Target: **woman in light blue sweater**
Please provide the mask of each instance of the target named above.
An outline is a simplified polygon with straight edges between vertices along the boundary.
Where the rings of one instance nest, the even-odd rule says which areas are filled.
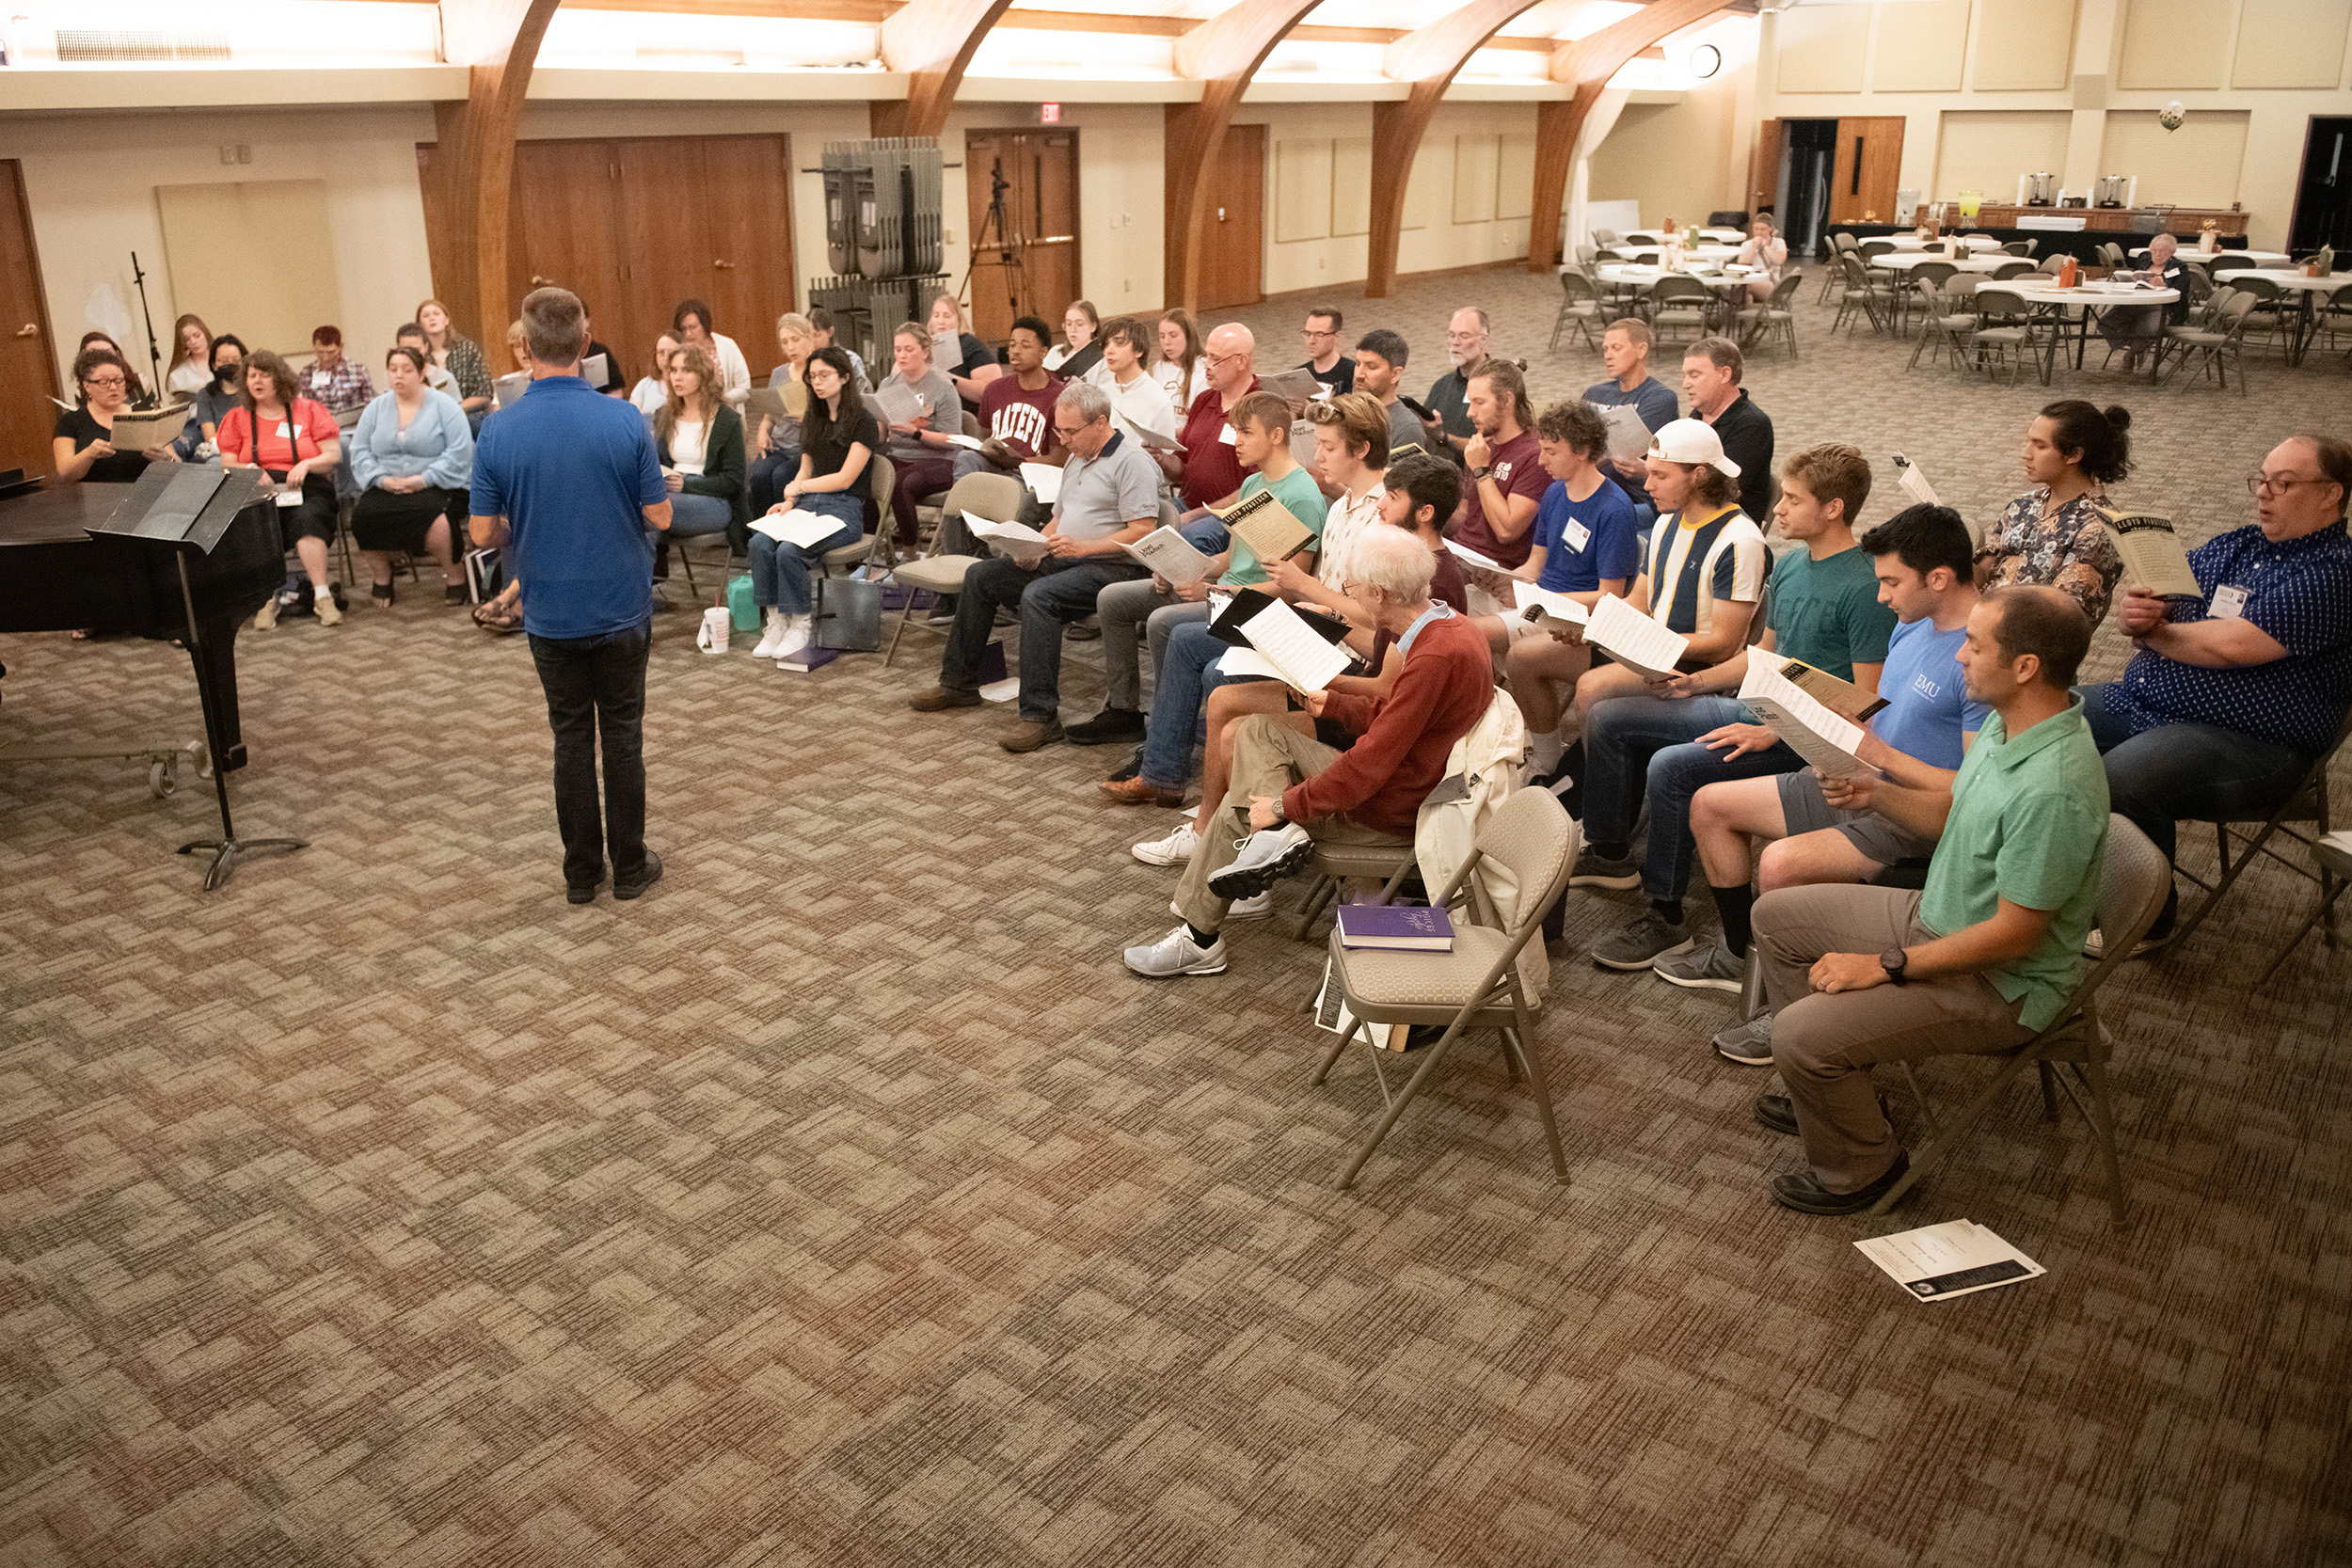
[[[455,399],[427,388],[425,356],[412,347],[395,347],[386,358],[390,389],[368,403],[350,444],[353,476],[361,490],[351,522],[354,540],[368,561],[373,579],[372,601],[387,610],[394,602],[390,553],[429,554],[441,565],[446,603],[462,603],[467,596],[464,581],[455,569],[452,544],[466,517],[474,446],[467,413]]]

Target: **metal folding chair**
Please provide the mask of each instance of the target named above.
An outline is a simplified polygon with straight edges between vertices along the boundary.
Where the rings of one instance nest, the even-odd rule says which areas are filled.
[[[2298,841],[2316,854],[2319,840],[2329,832],[2328,768],[2334,756],[2352,737],[2352,711],[2347,711],[2331,742],[2275,809],[2262,816],[2241,815],[2211,820],[2216,832],[2219,868],[2217,881],[2210,882],[2176,864],[2175,870],[2208,893],[2170,940],[2175,950],[2185,944],[2227,895],[2258,855],[2266,855],[2300,876],[2321,882],[2324,895],[2331,874],[2323,863],[2316,870],[2308,869],[2268,847],[2279,834]],[[2323,903],[2328,945],[2337,942],[2331,898]],[[2233,832],[2233,828],[2256,827],[2251,835]],[[2234,861],[2231,858],[2233,842],[2242,849]],[[2299,824],[2313,824],[2309,832]]]

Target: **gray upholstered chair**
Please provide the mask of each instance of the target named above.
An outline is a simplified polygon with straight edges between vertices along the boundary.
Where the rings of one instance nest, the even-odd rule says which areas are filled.
[[[935,552],[897,563],[888,580],[909,591],[884,658],[888,668],[905,630],[911,626],[915,590],[925,591],[935,596],[960,593],[966,572],[982,558],[968,554],[940,554]],[[959,479],[946,495],[943,515],[969,512],[997,523],[1017,520],[1026,493],[1021,480],[1011,475],[980,472]]]

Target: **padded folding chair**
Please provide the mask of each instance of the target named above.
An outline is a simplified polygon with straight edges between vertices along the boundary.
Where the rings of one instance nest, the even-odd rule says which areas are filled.
[[[1881,309],[1891,306],[1891,297],[1876,277],[1870,274],[1857,255],[1846,254],[1837,258],[1837,265],[1847,284],[1840,297],[1838,312],[1833,323],[1833,333],[1848,326],[1849,320],[1856,314],[1867,317],[1875,332],[1883,330]]]
[[[1349,1162],[1336,1185],[1346,1190],[1464,1031],[1475,1028],[1496,1030],[1512,1080],[1525,1070],[1556,1177],[1565,1184],[1568,1179],[1544,1069],[1531,1032],[1542,998],[1530,999],[1518,983],[1518,959],[1522,947],[1540,937],[1543,915],[1565,889],[1575,857],[1578,830],[1550,791],[1530,788],[1514,793],[1483,825],[1470,854],[1433,904],[1453,910],[1455,940],[1451,953],[1347,949],[1335,928],[1329,940],[1330,977],[1354,1018],[1371,1024],[1444,1024],[1443,1036],[1422,1052],[1422,1061],[1399,1092],[1391,1097],[1385,1075],[1378,1078],[1386,1108],[1370,1137]],[[1518,918],[1506,929],[1478,873],[1489,859],[1512,871],[1519,893]],[[1327,1052],[1312,1082],[1320,1086],[1353,1036],[1343,1034]]]
[[[2329,832],[2328,767],[2335,754],[2352,738],[2352,711],[2347,711],[2332,741],[2276,808],[2263,816],[2245,814],[2211,820],[2216,832],[2219,866],[2217,881],[2210,882],[2176,864],[2177,872],[2208,893],[2170,940],[2175,949],[2187,942],[2260,853],[2266,855],[2300,876],[2320,881],[2325,895],[2330,874],[2323,863],[2318,870],[2308,869],[2268,847],[2278,834],[2298,841],[2316,854],[2319,841]],[[2337,942],[2331,897],[2323,909],[2327,918],[2326,941],[2332,946]],[[2251,835],[2232,831],[2254,826]],[[2233,842],[2242,851],[2232,861]],[[2308,832],[2301,824],[2314,825]]]
[[[2033,318],[2029,302],[2010,289],[1988,288],[1974,291],[1979,322],[1969,341],[1979,369],[1984,367],[1988,349],[2009,361],[2010,386],[2015,387],[2018,367],[2031,360],[2040,373],[2040,328]]]
[[[2168,325],[2160,341],[2155,378],[2160,383],[2166,372],[2165,358],[2173,357],[2177,365],[2193,356],[2201,356],[2201,376],[2209,372],[2225,391],[2230,369],[2236,367],[2242,398],[2248,394],[2243,358],[2243,339],[2257,304],[2254,295],[2233,286],[2217,294],[2207,325]]]
[[[1933,1125],[1928,1144],[1911,1158],[1910,1168],[1868,1212],[1882,1216],[1968,1135],[2027,1065],[2039,1069],[2046,1119],[2058,1119],[2057,1090],[2061,1088],[2091,1128],[2104,1165],[2114,1227],[2126,1228],[2127,1213],[2115,1144],[2113,1107],[2106,1071],[2113,1042],[2095,1012],[2095,996],[2159,914],[2169,888],[2169,870],[2163,853],[2127,819],[2112,815],[2100,876],[2097,918],[2102,932],[2129,933],[2089,970],[2056,1019],[2029,1040],[2005,1055],[1991,1083],[1948,1123]],[[1900,1064],[1915,1095],[1921,1091],[1911,1063]]]
[[[1689,328],[1692,341],[1708,335],[1713,329],[1718,301],[1713,288],[1696,278],[1679,273],[1661,277],[1650,289],[1649,314],[1653,332],[1661,342],[1670,341],[1669,328]]]
[[[1379,879],[1384,884],[1378,902],[1385,905],[1418,863],[1411,845],[1327,845],[1318,841],[1306,869],[1315,877],[1293,929],[1293,940],[1304,941],[1319,915],[1332,903],[1346,880]]]
[[[1922,353],[1936,345],[1948,364],[1956,368],[1965,363],[1968,341],[1979,325],[1973,279],[1952,283],[1923,293],[1921,332],[1906,370],[1915,368]]]
[[[933,533],[934,553],[898,562],[888,580],[909,591],[885,657],[885,667],[890,666],[902,635],[911,625],[915,589],[936,596],[960,593],[966,572],[983,558],[968,554],[937,554]],[[958,480],[946,495],[943,514],[969,512],[995,522],[1016,521],[1026,492],[1019,478],[998,473],[975,473]]]
[[[2001,248],[2010,255],[2028,258],[2032,256],[2038,242],[2032,239],[2021,239],[2007,242]]]

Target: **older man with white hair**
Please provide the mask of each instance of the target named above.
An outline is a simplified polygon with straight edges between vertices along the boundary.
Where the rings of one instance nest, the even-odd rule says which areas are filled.
[[[1314,844],[1410,844],[1420,805],[1442,778],[1452,748],[1480,721],[1493,698],[1492,658],[1483,631],[1429,594],[1436,561],[1427,546],[1402,529],[1375,528],[1355,542],[1345,590],[1357,606],[1399,650],[1403,664],[1385,698],[1314,692],[1303,697],[1307,711],[1359,734],[1354,746],[1341,752],[1263,713],[1234,721],[1230,784],[1214,822],[1188,863],[1173,903],[1182,922],[1158,942],[1125,950],[1127,967],[1146,978],[1214,974],[1227,968],[1220,930],[1232,900],[1256,895],[1308,863]]]
[[[1184,451],[1159,454],[1158,462],[1190,511],[1225,507],[1236,500],[1248,472],[1235,454],[1232,410],[1261,385],[1253,368],[1254,336],[1245,325],[1228,323],[1214,329],[1207,338],[1201,361],[1208,386],[1189,405],[1177,437]]]
[[[1488,360],[1490,324],[1486,310],[1475,306],[1459,309],[1450,318],[1447,334],[1448,372],[1433,383],[1423,403],[1433,417],[1430,427],[1458,455],[1477,431],[1468,410],[1468,383]],[[1438,450],[1433,437],[1429,450]]]

